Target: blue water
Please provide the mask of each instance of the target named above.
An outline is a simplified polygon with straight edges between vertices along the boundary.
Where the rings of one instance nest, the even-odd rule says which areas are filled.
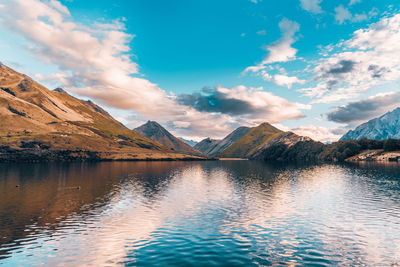
[[[400,166],[396,164],[386,165],[360,165],[275,166],[249,161],[212,161],[208,162],[121,162],[50,164],[0,164],[0,265],[11,266],[75,266],[79,265],[106,266],[122,265],[135,266],[233,266],[272,265],[287,266],[304,265],[327,266],[337,265],[346,266],[388,266],[400,263]]]

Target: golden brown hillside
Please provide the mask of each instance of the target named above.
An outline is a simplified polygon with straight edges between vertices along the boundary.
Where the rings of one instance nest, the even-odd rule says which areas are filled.
[[[185,158],[185,155],[177,155],[167,148],[127,128],[113,118],[104,110],[92,102],[80,100],[61,90],[52,91],[39,84],[26,75],[19,73],[0,63],[0,159],[36,159],[44,158],[55,159],[61,158],[66,159],[83,158],[106,159],[148,159]]]
[[[258,150],[262,149],[265,144],[277,137],[284,132],[274,127],[268,123],[263,123],[258,126],[253,128],[252,128],[243,136],[218,155],[219,157],[234,158],[249,158],[253,156]]]

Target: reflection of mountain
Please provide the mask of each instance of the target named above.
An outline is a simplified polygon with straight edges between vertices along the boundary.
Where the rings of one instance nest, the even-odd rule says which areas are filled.
[[[18,164],[0,165],[0,188],[0,245],[10,243],[21,242],[30,235],[34,235],[41,229],[53,230],[61,226],[60,224],[69,216],[82,216],[81,221],[95,209],[101,209],[110,202],[112,197],[119,194],[131,184],[137,182],[131,176],[146,177],[139,182],[146,188],[146,197],[150,199],[159,193],[159,183],[164,183],[176,169],[184,166],[184,162],[133,162],[100,162],[102,163],[46,164]],[[0,249],[0,259],[5,256]]]
[[[28,261],[32,265],[39,263],[51,266],[58,265],[162,265],[192,263],[203,266],[209,262],[209,255],[218,255],[213,259],[216,265],[251,265],[255,262],[260,265],[297,259],[299,264],[306,264],[316,252],[323,256],[322,263],[330,265],[351,265],[362,260],[373,264],[392,261],[398,247],[385,244],[396,244],[400,227],[392,215],[399,211],[395,204],[399,201],[398,184],[393,184],[399,173],[380,168],[378,182],[376,169],[360,171],[349,166],[333,165],[305,166],[301,167],[287,166],[273,167],[257,161],[209,161],[205,162],[109,162],[86,164],[0,165],[0,185],[0,235],[7,235],[7,239],[0,238],[0,243],[9,243],[2,246],[2,257],[8,249],[12,258],[3,259],[2,264],[19,267]],[[363,244],[353,254],[354,242],[342,243],[343,238]],[[261,251],[275,251],[278,247],[283,255],[257,254]],[[349,213],[357,217],[357,221],[344,219]]]

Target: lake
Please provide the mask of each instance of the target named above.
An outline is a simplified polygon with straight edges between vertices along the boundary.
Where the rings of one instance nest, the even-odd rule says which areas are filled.
[[[9,164],[0,164],[0,265],[10,266],[27,265],[71,266],[82,265],[105,266],[121,265],[136,266],[197,266],[208,265],[212,266],[303,265],[380,266],[400,264],[400,166],[396,164],[378,165],[374,164],[358,165],[272,166],[261,162],[245,161],[205,161],[201,162],[109,162],[87,163]]]

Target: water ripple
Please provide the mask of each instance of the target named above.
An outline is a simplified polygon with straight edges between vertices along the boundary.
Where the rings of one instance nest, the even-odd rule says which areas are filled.
[[[337,265],[346,266],[383,266],[400,262],[400,168],[392,166],[351,166],[331,165],[309,166],[271,166],[251,161],[235,162],[125,162],[81,164],[41,165],[8,165],[0,170],[0,265],[74,265],[111,266],[115,265],[166,266],[210,265],[247,266],[269,265],[286,266],[306,265],[325,266]],[[17,190],[15,184],[21,185]]]

